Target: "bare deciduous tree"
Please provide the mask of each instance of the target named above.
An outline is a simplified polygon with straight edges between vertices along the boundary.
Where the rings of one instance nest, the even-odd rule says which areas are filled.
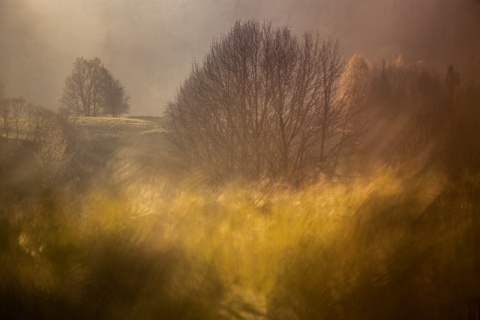
[[[11,106],[8,100],[9,99],[0,99],[0,116],[2,117],[3,123],[3,137],[8,140],[10,129],[10,125],[9,121],[11,110]]]
[[[25,114],[26,110],[26,107],[27,103],[25,99],[21,98],[12,98],[8,100],[10,104],[16,132],[16,137],[17,143],[19,140],[19,133],[25,124],[26,120]]]
[[[321,43],[321,53],[319,57],[319,70],[317,71],[321,78],[320,83],[320,92],[321,102],[317,105],[317,116],[319,123],[320,137],[320,170],[327,171],[329,162],[332,158],[333,154],[336,149],[336,136],[338,136],[339,126],[341,122],[341,106],[337,105],[338,83],[343,67],[343,62],[340,58],[339,45],[331,40],[326,40]]]
[[[27,104],[26,109],[25,107],[26,128],[26,136],[25,140],[30,140],[34,136],[36,129],[34,129],[38,126],[39,110],[42,108],[31,104]]]
[[[74,63],[72,74],[66,79],[62,97],[60,101],[65,109],[77,115],[90,116],[98,116],[105,113],[117,115],[128,112],[128,98],[123,87],[118,80],[114,79],[98,58],[87,60],[83,58],[77,58]]]
[[[5,98],[0,100],[0,115],[3,123],[2,124],[3,137],[8,139],[12,130],[15,130],[16,138],[17,143],[21,139],[27,141],[31,141],[35,139],[36,132],[42,124],[41,123],[41,119],[45,109],[39,106],[34,106],[30,104],[23,98]]]
[[[214,42],[202,65],[194,64],[189,75],[166,112],[166,123],[167,135],[171,143],[187,163],[222,178],[232,174],[252,178],[280,178],[298,182],[315,172],[327,170],[326,163],[333,159],[342,122],[341,106],[338,102],[338,83],[343,66],[338,43],[330,39],[322,39],[317,35],[308,32],[300,40],[286,27],[274,28],[269,24],[260,25],[257,21],[236,22],[230,32]]]
[[[113,117],[115,117],[128,112],[129,110],[129,98],[126,94],[125,89],[121,84],[120,81],[115,79],[108,73],[105,78],[103,84],[103,104],[104,112],[111,115]]]

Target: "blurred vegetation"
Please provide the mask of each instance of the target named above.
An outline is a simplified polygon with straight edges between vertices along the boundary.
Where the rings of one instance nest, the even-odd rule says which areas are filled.
[[[480,180],[472,176],[458,181],[451,181],[446,174],[435,171],[407,173],[389,169],[380,169],[367,178],[358,178],[347,184],[325,180],[300,189],[293,189],[284,185],[231,183],[215,189],[192,181],[175,184],[162,179],[148,179],[135,174],[124,177],[124,166],[110,168],[110,179],[89,177],[88,188],[67,187],[77,178],[58,180],[57,185],[39,184],[41,190],[11,199],[2,198],[1,214],[0,317],[7,319],[64,319],[331,319],[474,319],[478,313],[480,300],[478,213],[480,194]],[[135,169],[134,162],[125,166]]]
[[[420,178],[405,177],[393,171],[381,170],[373,178],[356,180],[347,185],[322,181],[307,188],[295,190],[279,186],[272,187],[228,185],[208,191],[204,189],[169,186],[168,193],[164,181],[145,189],[145,182],[129,180],[128,184],[94,183],[83,195],[73,194],[72,189],[44,191],[40,196],[2,203],[0,295],[2,318],[23,319],[97,318],[102,319],[346,319],[475,319],[480,301],[478,214],[480,187],[478,177],[459,184],[447,183],[446,177],[438,173],[429,173]]]
[[[367,121],[362,121],[362,134],[354,137],[347,160],[345,152],[335,172],[315,172],[315,178],[292,184],[288,180],[234,178],[220,181],[183,163],[168,147],[159,119],[68,118],[39,107],[29,107],[18,98],[14,104],[1,102],[5,112],[0,143],[0,319],[478,319],[480,311],[480,134],[479,83],[462,84],[454,68],[449,66],[443,76],[419,63],[409,64],[399,58],[396,62],[369,65],[369,88],[360,87]],[[8,108],[23,103],[29,112],[13,119]],[[357,56],[356,64],[367,70],[366,60]]]

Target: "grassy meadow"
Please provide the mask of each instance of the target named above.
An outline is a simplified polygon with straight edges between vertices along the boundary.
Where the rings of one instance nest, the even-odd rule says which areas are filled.
[[[0,172],[0,319],[478,319],[480,303],[480,245],[479,226],[480,178],[471,174],[454,181],[436,170],[405,170],[377,167],[367,176],[336,181],[324,180],[297,189],[280,184],[232,182],[217,187],[204,184],[201,175],[181,176],[167,165],[173,161],[165,156],[162,132],[157,122],[147,119],[79,118],[58,129],[64,136],[55,135],[34,146],[5,139],[1,141]]]

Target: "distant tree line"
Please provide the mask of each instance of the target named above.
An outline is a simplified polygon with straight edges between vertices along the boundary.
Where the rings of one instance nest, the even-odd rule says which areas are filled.
[[[480,145],[477,138],[480,134],[480,83],[471,82],[462,84],[459,73],[453,65],[449,65],[443,73],[439,73],[420,62],[408,64],[397,62],[385,63],[373,67],[373,77],[368,106],[373,112],[376,125],[371,127],[367,141],[371,161],[375,160],[390,164],[439,169],[455,177],[463,176],[480,172]]]
[[[335,176],[347,176],[378,163],[387,163],[445,166],[454,153],[458,156],[460,146],[473,143],[477,130],[468,120],[479,116],[472,102],[480,90],[473,85],[461,87],[459,73],[451,65],[443,76],[428,68],[422,62],[407,64],[400,55],[395,62],[371,63],[357,53],[345,64],[337,41],[308,32],[298,39],[287,27],[275,28],[270,25],[249,20],[236,23],[230,32],[213,42],[209,52],[201,63],[194,62],[192,69],[165,113],[165,127],[172,151],[188,171],[200,170],[215,180],[223,180],[233,177],[282,180],[298,183],[317,179],[320,175]],[[468,145],[462,152],[475,153],[465,157],[473,165],[477,160],[478,146]]]
[[[77,142],[76,131],[67,118],[56,112],[29,103],[23,98],[5,98],[0,95],[0,147],[17,145],[14,150],[29,150],[31,157],[31,164],[38,170],[37,175],[41,177],[43,187],[56,185],[60,180],[68,178],[80,172],[80,164],[83,160],[82,147]],[[1,192],[10,192],[16,188],[8,189]],[[10,158],[6,156],[3,160]]]
[[[0,122],[1,126],[0,130],[1,134],[0,136],[3,140],[12,139],[19,143],[23,141],[36,141],[40,138],[44,123],[45,119],[57,116],[55,112],[46,109],[40,106],[36,106],[29,103],[23,98],[0,98]]]
[[[82,57],[75,59],[72,72],[70,76],[66,78],[62,96],[60,101],[64,110],[72,114],[90,117],[94,117],[102,115],[109,115],[116,117],[129,111],[129,98],[124,88],[119,80],[115,79],[105,67],[98,57],[88,60]]]

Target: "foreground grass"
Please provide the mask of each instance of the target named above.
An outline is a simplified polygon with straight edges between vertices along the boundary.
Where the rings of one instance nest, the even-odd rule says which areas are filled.
[[[61,319],[337,319],[474,319],[478,314],[480,299],[479,253],[477,229],[480,225],[477,212],[480,199],[478,181],[470,180],[458,185],[447,184],[437,173],[413,179],[400,178],[393,173],[381,172],[373,178],[343,184],[322,182],[301,190],[230,185],[218,190],[203,190],[181,187],[171,188],[162,181],[132,181],[122,184],[104,181],[94,184],[82,195],[67,189],[46,190],[41,197],[2,205],[0,287],[0,318]]]

